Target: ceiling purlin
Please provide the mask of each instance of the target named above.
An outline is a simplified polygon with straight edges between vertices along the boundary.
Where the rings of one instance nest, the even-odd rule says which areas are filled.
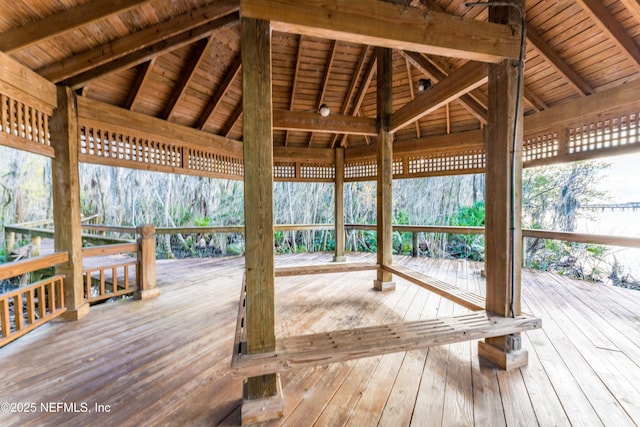
[[[540,53],[550,64],[580,95],[584,96],[593,93],[593,90],[589,84],[581,78],[581,76],[575,71],[548,45],[531,25],[527,24],[526,32],[527,38]]]
[[[411,100],[415,99],[415,93],[413,84],[413,80],[411,70],[411,65],[407,57],[404,57],[406,70],[407,74],[408,86],[410,93]],[[416,137],[420,139],[420,128],[419,121],[415,121],[416,133]],[[447,111],[447,120],[449,119],[448,114],[448,108]]]
[[[136,51],[67,79],[59,82],[74,89],[87,85],[91,81],[109,74],[136,66],[155,57],[190,44],[194,42],[210,36],[215,32],[230,25],[237,24],[239,17],[238,13],[231,14],[207,23],[170,38]]]
[[[150,74],[152,68],[155,63],[155,58],[143,63],[138,66],[138,71],[134,82],[129,90],[128,96],[126,101],[124,105],[124,108],[134,111],[138,100],[138,96],[145,82],[148,78]]]
[[[395,132],[416,120],[443,106],[447,103],[486,83],[488,79],[488,67],[486,63],[468,62],[455,71],[449,76],[430,88],[428,92],[408,103],[394,113],[391,118],[391,132]]]
[[[123,37],[42,68],[36,71],[42,76],[55,83],[65,80],[135,52],[155,46],[164,41],[185,33],[202,25],[237,12],[239,8],[237,0],[223,0],[214,4],[208,4],[204,6]]]
[[[299,38],[298,47],[296,55],[296,59],[291,91],[289,106],[289,111],[293,111],[293,107],[294,105],[296,92],[301,60],[303,45],[303,40],[304,36],[300,35]],[[289,130],[285,130],[284,146],[288,145],[289,134]]]
[[[212,43],[213,38],[209,37],[198,41],[195,45],[185,67],[180,74],[180,79],[173,91],[163,113],[162,119],[170,120],[176,106],[184,94],[196,71],[204,59],[204,55]]]
[[[228,91],[241,70],[241,56],[239,53],[233,62],[226,72],[224,79],[212,97],[197,121],[194,127],[197,129],[202,130]]]
[[[576,0],[577,3],[582,6],[583,10],[588,14],[603,32],[609,36],[611,40],[617,44],[621,48],[625,55],[631,59],[634,64],[636,70],[640,70],[640,48],[619,23],[603,4],[600,0]]]
[[[151,0],[94,0],[63,11],[36,21],[11,29],[0,34],[0,50],[9,53],[25,48],[67,32],[107,17],[127,10],[143,3],[147,3]]]
[[[331,73],[331,69],[335,60],[336,53],[337,47],[337,41],[333,40],[331,43],[330,52],[326,63],[325,70],[323,75],[321,87],[319,93],[316,104],[316,108],[319,109],[322,103],[323,103]],[[308,141],[308,147],[311,147],[313,140],[314,134],[310,133]]]
[[[224,127],[220,132],[221,136],[227,137],[233,129],[240,118],[241,114],[242,116],[243,106],[242,99],[240,99],[238,104],[229,118],[226,123]]]
[[[362,51],[354,72],[341,109],[341,114],[344,115],[348,114],[348,109],[357,88],[357,84],[360,76],[365,66],[365,63],[369,49],[369,46],[364,45]],[[334,149],[337,140],[343,135],[335,134],[331,142],[330,147]]]
[[[432,79],[434,84],[439,82],[447,77],[447,73],[442,71],[431,62],[419,53],[400,51],[401,55],[404,57],[419,70],[428,77]],[[481,122],[485,125],[487,122],[487,108],[483,106],[472,97],[471,94],[466,94],[455,100],[466,109]]]
[[[377,70],[376,66],[377,62],[377,57],[374,53],[371,58],[369,63],[365,71],[363,79],[358,92],[355,98],[355,101],[351,109],[350,114],[352,116],[357,116],[360,110],[360,109],[373,78]],[[340,147],[347,147],[348,134],[344,134],[340,142]],[[365,136],[368,145],[370,142],[368,136]]]

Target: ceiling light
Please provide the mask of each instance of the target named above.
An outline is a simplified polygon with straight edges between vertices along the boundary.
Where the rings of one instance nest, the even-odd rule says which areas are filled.
[[[432,83],[430,79],[419,79],[417,85],[417,90],[420,92],[426,92],[432,85]]]
[[[321,104],[317,112],[323,117],[328,117],[330,113],[330,109],[327,104]]]

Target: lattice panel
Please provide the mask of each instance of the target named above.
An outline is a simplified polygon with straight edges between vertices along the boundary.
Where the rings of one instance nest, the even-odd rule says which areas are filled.
[[[370,161],[350,162],[345,164],[345,180],[355,181],[359,179],[363,180],[374,179],[377,175],[377,165],[375,159]]]
[[[567,154],[572,154],[616,148],[640,143],[640,114],[636,112],[615,117],[601,120],[575,127],[570,128],[570,137]]]
[[[300,166],[300,178],[306,180],[317,180],[319,181],[334,180],[335,176],[335,169],[333,165],[319,164],[304,164]]]
[[[291,179],[296,179],[296,165],[293,161],[292,163],[278,163],[274,165],[274,179],[284,180]]]
[[[485,168],[485,154],[483,150],[472,150],[455,153],[437,153],[419,156],[414,156],[408,157],[408,175],[434,175],[453,174],[464,171],[476,171]]]
[[[22,102],[5,95],[0,95],[0,132],[10,135],[16,143],[31,143],[47,147],[51,146],[49,131],[49,115],[43,112]]]
[[[172,167],[182,167],[182,148],[176,145],[120,133],[111,132],[107,130],[94,129],[82,126],[80,132],[80,138],[81,142],[80,153],[88,156],[153,165]]]
[[[525,162],[556,157],[559,155],[559,145],[557,132],[553,132],[551,133],[537,136],[529,138],[524,141],[523,152],[523,161]]]
[[[244,176],[244,167],[242,159],[206,151],[189,148],[188,152],[186,168],[191,171],[199,171],[219,175],[223,175],[231,177],[240,177]]]
[[[404,163],[403,159],[395,159],[393,160],[392,169],[392,174],[395,175],[399,175],[403,174],[403,169]]]

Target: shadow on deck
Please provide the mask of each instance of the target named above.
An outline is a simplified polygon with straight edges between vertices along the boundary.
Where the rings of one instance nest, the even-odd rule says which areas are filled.
[[[640,421],[640,294],[635,291],[567,279],[551,274],[526,270],[523,274],[523,310],[543,318],[543,329],[523,333],[523,348],[529,350],[529,366],[508,373],[478,363],[476,341],[385,355],[282,373],[286,416],[272,425],[339,425],[409,425],[478,426],[523,425],[634,425]],[[158,260],[157,274],[162,296],[148,301],[122,301],[92,307],[89,315],[77,322],[45,325],[1,350],[0,402],[10,402],[0,410],[0,426],[49,425],[81,426],[92,425],[239,425],[240,417],[241,380],[229,374],[244,258]],[[322,275],[279,277],[276,283],[277,337],[467,313],[465,309],[396,277],[397,291],[383,294],[372,290],[374,272],[365,271]],[[480,265],[469,262],[395,257],[394,261],[476,293],[484,293],[484,282],[479,273]],[[330,262],[328,253],[279,256],[276,261],[278,266]],[[374,255],[351,254],[348,261],[374,261]]]

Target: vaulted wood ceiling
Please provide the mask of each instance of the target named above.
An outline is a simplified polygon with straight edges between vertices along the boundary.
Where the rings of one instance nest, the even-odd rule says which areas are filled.
[[[0,12],[0,49],[50,81],[71,86],[82,96],[232,139],[242,140],[242,96],[238,0],[17,0]],[[526,0],[526,54],[524,102],[525,115],[533,115],[554,106],[561,105],[640,79],[640,4],[635,0]],[[322,148],[339,146],[356,147],[374,143],[370,127],[376,113],[374,48],[364,44],[275,31],[273,35],[273,76],[274,144],[278,146]],[[419,120],[397,120],[396,140],[481,129],[486,122],[487,96],[482,63],[396,49],[393,54],[393,107],[396,112],[417,97],[428,97]],[[487,21],[486,7],[467,7],[464,0],[393,0],[403,12],[426,16],[432,12],[442,12],[472,20]],[[322,121],[308,120],[322,103],[330,106],[334,132],[327,132]],[[339,116],[358,117],[347,124],[352,133],[347,136],[339,132]],[[416,90],[418,79],[430,78],[434,86],[423,95]]]

